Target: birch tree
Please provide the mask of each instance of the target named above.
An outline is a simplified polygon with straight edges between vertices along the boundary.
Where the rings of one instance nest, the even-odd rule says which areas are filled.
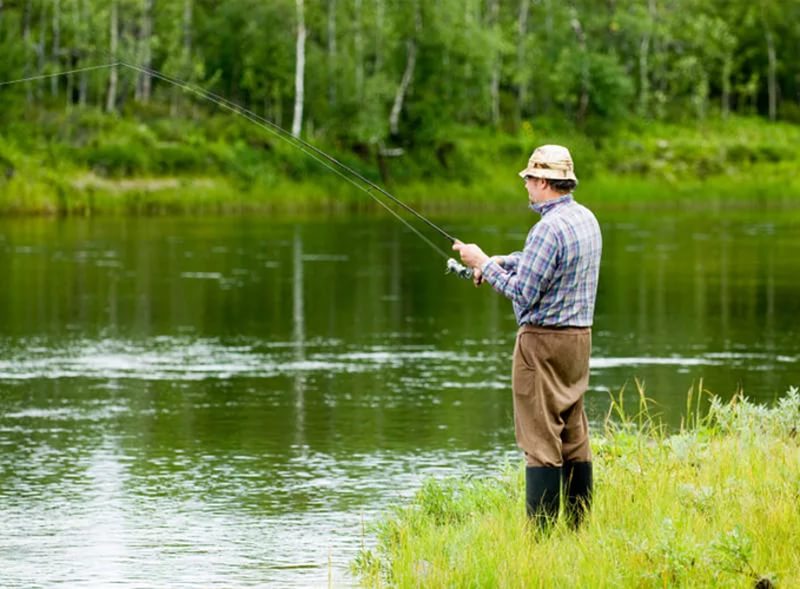
[[[57,65],[60,59],[61,25],[61,5],[60,0],[53,0],[52,29],[53,36],[52,43],[52,52],[51,56],[53,63]],[[51,78],[51,92],[52,96],[57,96],[58,90],[59,78],[55,76]]]
[[[639,80],[639,92],[638,111],[641,116],[646,116],[649,110],[650,88],[649,59],[651,44],[657,16],[656,0],[648,0],[648,7],[647,16],[644,20],[642,35],[639,44],[638,66]]]
[[[397,135],[399,131],[399,121],[406,95],[412,82],[416,65],[417,53],[417,37],[422,27],[421,16],[418,0],[414,0],[413,5],[414,25],[413,30],[406,42],[406,62],[404,72],[401,80],[396,92],[389,119],[389,126],[391,135]]]
[[[355,0],[354,7],[355,12],[353,37],[354,41],[355,93],[356,98],[359,104],[363,101],[364,81],[364,54],[362,24],[362,0]]]
[[[580,90],[578,108],[576,115],[577,122],[581,124],[585,121],[588,110],[590,97],[589,94],[590,87],[588,53],[586,35],[577,10],[573,7],[571,11],[571,19],[570,24],[577,40],[580,58]]]
[[[88,28],[87,23],[86,4],[87,0],[77,0],[76,6],[77,16],[76,29],[78,53],[81,54],[85,46]],[[81,107],[86,106],[88,99],[88,72],[80,72],[78,87],[78,102]]]
[[[517,23],[517,65],[516,69],[517,83],[517,102],[516,119],[517,123],[521,120],[523,111],[527,100],[527,76],[525,64],[526,64],[527,42],[527,23],[530,10],[530,0],[520,0]]]
[[[180,37],[181,41],[180,61],[178,67],[180,73],[180,77],[187,79],[192,78],[192,65],[193,39],[192,35],[193,17],[193,0],[184,0],[181,21],[181,30]],[[181,89],[175,86],[172,93],[171,112],[173,116],[177,115]]]
[[[152,47],[153,25],[153,16],[154,0],[144,0],[140,40],[141,54],[140,63],[144,68],[149,69],[152,67]],[[136,92],[136,99],[145,103],[149,102],[151,96],[152,86],[152,77],[148,71],[140,72],[138,78]]]
[[[336,104],[337,100],[337,41],[336,37],[337,33],[337,26],[336,0],[328,0],[327,13],[327,57],[328,79],[328,97],[329,105],[332,109]]]
[[[37,45],[38,67],[38,73],[43,75],[46,65],[46,37],[47,29],[46,25],[47,19],[47,13],[45,5],[41,6],[39,28],[39,42]],[[42,90],[41,84],[45,83],[43,79],[37,87],[37,98],[41,98]]]
[[[118,49],[119,19],[118,16],[118,0],[111,0],[109,24],[110,28],[110,43],[109,50],[113,59],[117,59]],[[116,101],[118,81],[118,67],[111,67],[110,72],[106,103],[106,111],[113,112],[116,108]]]
[[[375,49],[375,72],[380,72],[383,68],[383,43],[382,43],[384,32],[385,6],[384,0],[375,0],[375,37],[374,41]]]
[[[297,24],[296,47],[295,56],[295,90],[293,119],[291,132],[294,137],[299,137],[302,129],[303,119],[304,89],[306,32],[304,8],[304,0],[296,0]]]
[[[495,43],[492,52],[492,58],[491,73],[489,85],[490,105],[490,113],[492,124],[498,127],[500,119],[499,94],[501,58],[499,50],[496,44],[499,40],[499,0],[489,0],[488,11],[488,27],[494,33],[492,36]]]
[[[33,55],[32,48],[31,20],[32,18],[32,0],[27,0],[24,11],[23,20],[23,40],[25,55],[24,76],[27,77],[31,75],[32,69],[32,65],[31,60]],[[33,94],[30,84],[26,84],[26,102],[29,106],[33,101]]]
[[[768,65],[767,69],[768,115],[770,120],[775,121],[777,117],[777,83],[776,79],[777,61],[774,35],[765,13],[764,5],[762,3],[761,20],[766,48]]]

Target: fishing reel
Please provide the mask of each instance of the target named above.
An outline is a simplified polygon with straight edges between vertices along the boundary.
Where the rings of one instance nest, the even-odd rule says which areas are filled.
[[[463,265],[453,258],[449,258],[447,261],[445,274],[449,274],[451,273],[455,274],[459,277],[466,280],[472,280],[473,276],[473,270]]]

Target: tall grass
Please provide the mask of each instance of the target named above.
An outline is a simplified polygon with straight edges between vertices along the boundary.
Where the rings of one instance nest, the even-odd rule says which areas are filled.
[[[725,404],[715,397],[688,397],[689,411],[680,431],[668,433],[654,414],[640,388],[640,404],[632,410],[623,406],[622,397],[614,401],[603,435],[593,439],[595,470],[595,498],[590,518],[577,533],[560,522],[549,535],[541,535],[528,525],[524,507],[524,469],[508,466],[497,476],[459,480],[427,480],[410,504],[397,508],[377,525],[377,547],[363,550],[353,565],[365,585],[373,587],[644,587],[800,587],[800,395],[794,387],[773,407],[759,406],[740,396]]]

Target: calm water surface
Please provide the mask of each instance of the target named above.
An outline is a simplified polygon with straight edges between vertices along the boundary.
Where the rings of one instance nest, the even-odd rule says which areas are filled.
[[[444,260],[393,220],[373,217],[296,219],[251,217],[214,219],[0,219],[0,567],[1,587],[270,587],[341,586],[355,583],[347,568],[360,547],[372,543],[368,525],[389,505],[412,495],[424,477],[495,473],[504,462],[520,460],[513,441],[509,371],[515,326],[509,302],[443,273]],[[671,424],[678,424],[687,389],[698,383],[726,398],[741,387],[750,397],[769,401],[799,382],[800,216],[795,212],[618,213],[599,211],[605,246],[594,338],[591,388],[587,396],[589,418],[598,425],[608,408],[609,392],[632,394],[638,378]],[[483,219],[437,219],[453,233],[498,254],[520,248],[533,215],[522,211]]]

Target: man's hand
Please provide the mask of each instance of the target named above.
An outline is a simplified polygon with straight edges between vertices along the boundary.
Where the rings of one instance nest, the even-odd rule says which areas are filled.
[[[480,270],[483,265],[489,258],[476,244],[465,244],[457,240],[453,244],[452,249],[459,252],[462,262],[466,265],[474,270],[478,275],[476,285],[480,283]]]
[[[475,287],[479,287],[483,282],[482,271],[480,268],[474,268],[473,271],[473,277],[472,279],[475,286]]]

